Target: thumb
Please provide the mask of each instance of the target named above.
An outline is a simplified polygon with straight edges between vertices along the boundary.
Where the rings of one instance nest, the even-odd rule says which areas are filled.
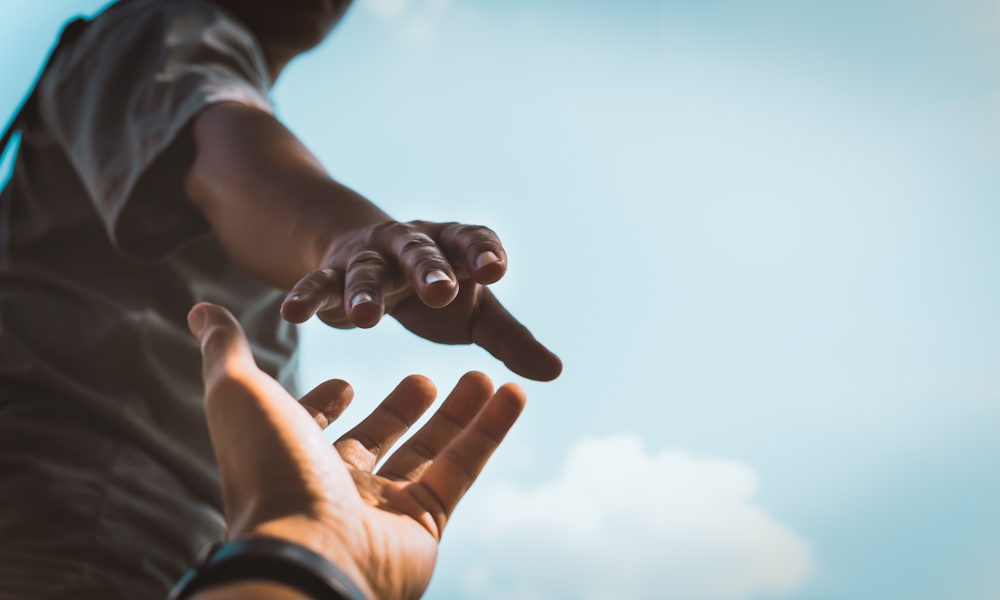
[[[235,318],[227,309],[214,304],[203,302],[194,306],[189,313],[188,318],[189,329],[201,345],[203,360],[203,376],[206,389],[212,389],[224,376],[239,372],[256,371],[257,368],[244,332]]]
[[[189,327],[202,347],[205,388],[205,409],[208,428],[219,469],[228,527],[234,535],[246,532],[274,517],[300,514],[315,501],[314,473],[323,471],[323,454],[333,454],[312,418],[276,381],[257,369],[244,333],[231,313],[219,306],[202,302],[192,309],[188,317]]]
[[[535,339],[528,329],[519,322],[505,309],[485,285],[480,291],[479,309],[474,319],[471,331],[472,341],[503,362],[512,371],[526,378],[538,381],[550,381],[556,379],[562,371],[562,364],[560,359]]]
[[[297,421],[302,418],[309,420],[309,416],[275,380],[258,369],[243,331],[233,315],[223,307],[209,303],[199,303],[193,307],[188,316],[189,328],[199,342],[202,350],[206,417],[209,430],[221,469],[225,471],[228,454],[253,456],[244,446],[262,438],[280,438],[279,430],[297,426]],[[236,461],[243,467],[250,467],[252,462]]]

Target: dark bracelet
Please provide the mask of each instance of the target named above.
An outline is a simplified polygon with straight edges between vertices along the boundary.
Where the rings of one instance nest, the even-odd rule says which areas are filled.
[[[199,555],[194,566],[178,582],[171,591],[167,600],[185,600],[195,593],[211,586],[249,580],[264,580],[284,584],[297,590],[316,600],[370,600],[340,569],[320,555],[301,545],[277,538],[265,537],[256,537],[222,544],[218,543],[206,546]]]

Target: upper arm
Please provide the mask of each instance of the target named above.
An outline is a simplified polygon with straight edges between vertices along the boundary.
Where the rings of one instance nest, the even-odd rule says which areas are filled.
[[[206,3],[176,0],[160,2],[113,5],[89,25],[79,40],[57,55],[39,85],[38,109],[44,125],[63,150],[104,225],[113,246],[127,256],[151,259],[166,253],[190,237],[207,230],[207,225],[183,194],[181,180],[194,156],[190,126],[194,118],[207,107],[220,102],[238,102],[268,110],[266,69],[262,54],[250,34],[222,11]]]
[[[210,221],[219,213],[229,210],[229,204],[249,195],[264,192],[273,187],[275,193],[287,195],[297,180],[314,178],[329,179],[322,166],[296,137],[270,113],[255,107],[237,103],[222,103],[207,108],[194,120],[193,137],[196,152],[194,160],[184,179],[184,188],[187,194]]]

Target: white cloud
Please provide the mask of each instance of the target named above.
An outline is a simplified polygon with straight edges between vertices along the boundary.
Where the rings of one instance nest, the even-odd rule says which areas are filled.
[[[465,561],[463,597],[498,600],[582,599],[587,600],[746,600],[758,594],[790,592],[806,579],[811,569],[810,550],[789,528],[773,519],[752,500],[760,485],[753,469],[739,462],[694,456],[680,449],[664,449],[653,455],[644,450],[639,436],[628,434],[599,439],[587,439],[574,444],[557,478],[527,491],[502,481],[477,492],[453,524],[462,546],[477,548]]]

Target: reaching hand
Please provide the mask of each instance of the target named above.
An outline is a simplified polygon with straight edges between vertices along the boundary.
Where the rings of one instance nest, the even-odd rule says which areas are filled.
[[[330,447],[320,431],[349,405],[353,392],[345,382],[333,380],[318,387],[297,403],[278,383],[257,368],[240,327],[230,313],[221,307],[202,303],[191,309],[189,325],[202,346],[208,425],[219,466],[230,539],[262,535],[284,538],[300,543],[331,560],[372,597],[387,600],[419,598],[428,584],[435,563],[438,541],[450,515],[520,413],[526,400],[519,387],[507,384],[495,393],[487,376],[472,372],[463,377],[433,417],[374,473],[375,465],[433,402],[436,393],[432,382],[418,375],[406,378],[372,414]]]
[[[364,227],[345,237],[328,252],[321,268],[307,275],[290,292],[282,307],[282,316],[292,323],[302,323],[315,314],[329,325],[340,328],[373,327],[387,311],[409,330],[429,340],[446,344],[478,344],[519,374],[530,379],[551,380],[561,373],[561,361],[532,337],[529,331],[507,312],[486,286],[499,280],[507,269],[507,257],[497,236],[487,228],[453,223],[443,224],[417,221],[408,223],[388,221]]]

